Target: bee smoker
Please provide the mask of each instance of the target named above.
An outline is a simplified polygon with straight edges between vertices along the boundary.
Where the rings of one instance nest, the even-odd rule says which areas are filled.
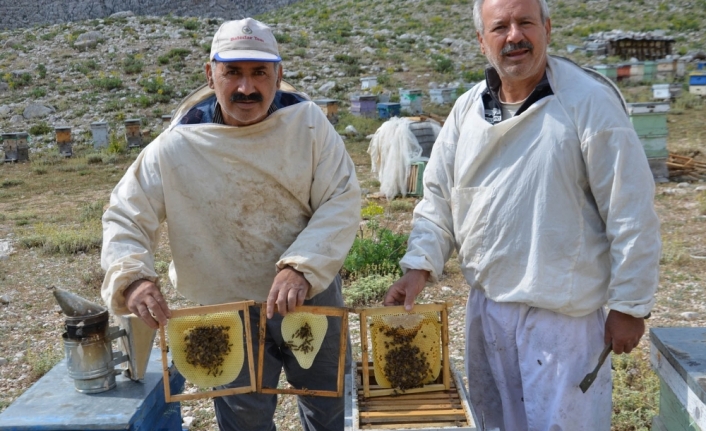
[[[137,381],[144,378],[156,331],[150,328],[134,315],[124,316],[114,316],[119,326],[109,326],[110,315],[107,309],[68,291],[55,287],[52,291],[62,310],[67,317],[64,325],[65,331],[62,335],[69,376],[73,379],[75,388],[78,392],[90,394],[108,391],[116,386],[115,376],[123,372],[129,379]],[[117,339],[122,349],[114,353],[112,347],[112,341]],[[127,369],[116,371],[115,365],[127,363]]]

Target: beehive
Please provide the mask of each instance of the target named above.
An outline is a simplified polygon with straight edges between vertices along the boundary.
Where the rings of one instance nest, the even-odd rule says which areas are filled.
[[[231,303],[172,310],[167,326],[160,326],[160,341],[164,374],[166,402],[178,401],[254,392],[256,387],[252,347],[252,340],[248,307],[254,304],[254,300]],[[173,362],[177,369],[188,381],[202,389],[197,393],[171,395],[168,380],[168,352],[171,352]],[[236,379],[241,373],[246,354],[248,359],[249,385],[222,389],[203,389],[224,385]]]
[[[143,137],[141,131],[141,119],[129,119],[124,121],[125,127],[125,134],[126,140],[128,144],[128,148],[138,148],[142,147],[143,143]]]
[[[410,313],[401,306],[360,309],[361,341],[361,349],[362,363],[368,363],[368,358],[372,358],[375,387],[371,388],[369,384],[368,367],[363,367],[363,389],[365,397],[375,397],[403,393],[415,393],[449,389],[448,346],[448,326],[446,304],[417,304]],[[442,383],[435,383],[441,374]]]
[[[2,140],[4,156],[4,162],[15,162],[18,160],[17,147],[17,133],[2,133]]]
[[[67,126],[63,126],[55,128],[56,140],[57,145],[59,149],[60,154],[65,157],[72,157],[72,143],[71,128]]]
[[[422,90],[418,89],[399,89],[401,109],[402,111],[413,115],[417,115],[423,113],[422,106]]]
[[[104,148],[108,146],[108,127],[107,122],[92,122],[91,127],[93,142],[94,149]]]

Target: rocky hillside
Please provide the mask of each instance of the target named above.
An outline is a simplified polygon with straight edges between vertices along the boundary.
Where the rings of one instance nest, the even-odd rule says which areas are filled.
[[[137,16],[125,11],[107,18],[0,32],[0,132],[28,131],[34,148],[52,143],[54,126],[71,126],[76,140],[89,139],[90,122],[107,121],[111,130],[121,130],[124,119],[141,118],[144,127],[161,130],[161,115],[170,114],[181,98],[204,82],[203,65],[208,55],[211,37],[222,21],[214,18]],[[470,0],[411,0],[389,1],[305,0],[257,17],[273,26],[283,53],[286,80],[313,97],[332,97],[347,102],[349,94],[359,89],[361,76],[376,76],[380,89],[394,92],[401,87],[426,90],[430,87],[471,82],[479,79],[485,62],[475,39]],[[583,46],[583,38],[594,32],[615,29],[642,31],[662,29],[675,40],[674,54],[687,55],[705,51],[706,0],[678,0],[670,2],[654,0],[622,1],[595,0],[591,1],[562,0],[551,1],[553,32],[551,47],[553,53],[570,57],[583,65],[607,60],[591,57],[581,49],[568,53],[567,46]],[[428,106],[429,111],[449,109]]]

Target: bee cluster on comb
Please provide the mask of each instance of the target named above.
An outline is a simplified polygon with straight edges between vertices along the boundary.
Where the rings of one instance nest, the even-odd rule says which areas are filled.
[[[223,374],[222,367],[225,357],[231,350],[232,346],[228,332],[231,327],[222,325],[197,326],[188,331],[184,338],[184,347],[186,355],[186,362],[191,365],[201,367],[207,369],[207,374],[216,377]]]
[[[370,328],[372,340],[373,366],[376,383],[383,388],[394,388],[403,391],[414,388],[419,388],[436,380],[441,370],[440,324],[435,313],[422,313],[418,314],[384,315],[373,316]]]
[[[239,374],[242,368],[245,356],[243,324],[241,319],[237,312],[216,312],[204,314],[179,316],[170,318],[166,328],[173,361],[181,374],[190,382],[201,388],[216,387],[233,381]]]
[[[328,329],[328,321],[326,316],[322,315],[305,312],[289,313],[283,318],[281,328],[282,336],[285,341],[285,346],[291,350],[300,366],[305,369],[310,368],[320,348]]]

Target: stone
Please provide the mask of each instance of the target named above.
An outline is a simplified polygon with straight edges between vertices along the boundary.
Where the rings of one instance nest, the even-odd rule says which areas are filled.
[[[688,182],[681,182],[677,184],[678,189],[679,188],[690,188],[691,186],[692,185]]]
[[[701,192],[706,191],[706,186],[697,186],[695,189],[696,192]]]
[[[9,90],[9,84],[8,84],[5,82],[0,82],[0,93]]]
[[[321,85],[318,89],[318,91],[323,94],[328,94],[332,89],[333,91],[336,87],[336,82],[334,81],[329,81]]]
[[[97,41],[105,39],[101,32],[97,31],[90,31],[81,34],[77,37],[76,41],[78,42],[85,41]]]
[[[0,117],[6,117],[13,112],[11,107],[7,105],[4,105],[0,106]],[[0,83],[0,91],[2,91],[2,84],[4,84],[5,83]]]
[[[358,132],[353,125],[347,125],[344,130],[345,134],[350,135],[357,135],[358,133]]]
[[[95,48],[97,45],[98,41],[96,40],[85,40],[83,41],[78,41],[74,43],[74,48],[78,50],[79,51],[85,51],[89,49],[90,48]]]
[[[24,117],[21,115],[15,115],[10,118],[10,123],[16,124],[23,123],[24,121]]]
[[[9,295],[5,294],[5,295],[0,296],[0,304],[6,305],[10,303],[11,299],[10,299]]]
[[[0,357],[0,366],[3,366],[8,364],[10,362],[5,358]]]
[[[122,11],[120,12],[116,12],[109,16],[109,18],[118,19],[134,17],[134,13],[131,11]]]
[[[680,313],[680,316],[686,320],[695,320],[699,319],[699,313],[693,312],[682,312],[684,313]]]
[[[57,111],[53,108],[38,104],[30,104],[24,109],[23,113],[23,117],[26,119],[41,118],[45,117],[50,114],[51,114]]]

